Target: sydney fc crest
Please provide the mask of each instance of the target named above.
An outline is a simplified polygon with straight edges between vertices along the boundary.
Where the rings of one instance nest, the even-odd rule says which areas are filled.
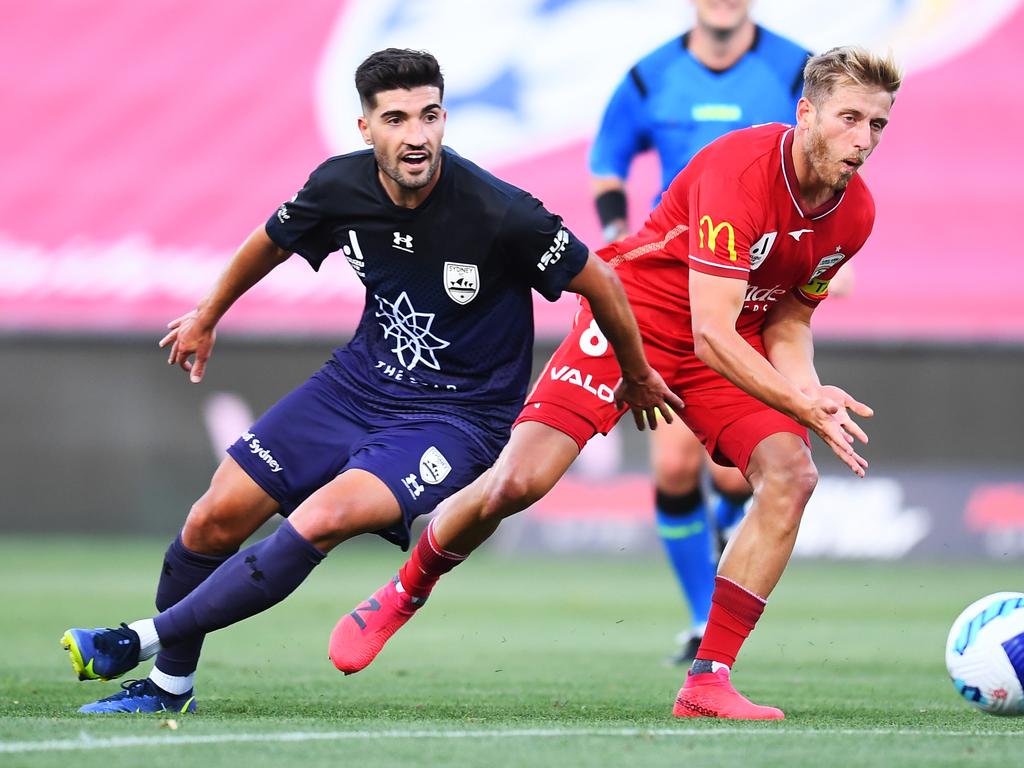
[[[444,262],[444,282],[446,293],[452,300],[461,305],[467,304],[477,296],[479,289],[479,273],[476,265],[451,262]]]
[[[425,451],[421,457],[419,466],[420,476],[423,481],[430,485],[438,485],[447,477],[452,468],[449,462],[440,451],[434,446],[432,446]]]

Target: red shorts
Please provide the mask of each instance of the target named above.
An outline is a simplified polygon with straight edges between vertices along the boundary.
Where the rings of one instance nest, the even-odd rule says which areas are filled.
[[[582,308],[578,315],[572,331],[558,348],[543,371],[516,422],[537,421],[553,427],[573,438],[581,450],[596,432],[607,433],[627,411],[615,410],[613,392],[622,374],[610,347],[587,308]],[[684,401],[683,420],[702,443],[715,461],[726,466],[735,466],[745,473],[752,452],[763,439],[775,433],[793,433],[809,445],[808,431],[795,421],[741,390],[722,377],[709,384],[707,375],[700,375],[700,388],[688,388],[688,369],[694,369],[692,354],[682,355],[663,339],[651,344],[645,336],[644,349],[649,362]]]

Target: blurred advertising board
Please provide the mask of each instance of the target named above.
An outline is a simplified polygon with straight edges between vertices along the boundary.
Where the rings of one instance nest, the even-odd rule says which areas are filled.
[[[448,145],[499,175],[533,192],[594,247],[601,243],[586,171],[586,151],[606,100],[617,81],[640,56],[692,22],[692,7],[678,0],[508,0],[499,4],[438,0],[312,0],[288,7],[271,0],[177,0],[80,2],[1,0],[9,35],[0,53],[5,76],[0,84],[7,119],[0,126],[5,155],[0,183],[0,332],[96,332],[157,334],[165,322],[190,308],[222,268],[239,242],[293,194],[323,157],[360,148],[352,72],[367,53],[391,45],[430,49],[447,72]],[[857,287],[852,298],[830,302],[815,321],[821,334],[837,338],[892,339],[1024,340],[1024,309],[1015,291],[1024,284],[1023,246],[1011,233],[1024,191],[1024,163],[1017,126],[1024,122],[1024,89],[1020,88],[1024,10],[1019,0],[870,0],[841,3],[777,0],[753,5],[758,20],[816,50],[851,42],[894,51],[908,70],[885,140],[865,172],[879,209],[875,232],[857,263]],[[224,326],[256,335],[344,335],[352,330],[363,302],[363,287],[339,258],[317,275],[295,259],[250,293],[227,317]],[[657,183],[653,159],[640,160],[630,183],[636,224]],[[568,325],[573,303],[537,301],[539,333],[558,337]]]

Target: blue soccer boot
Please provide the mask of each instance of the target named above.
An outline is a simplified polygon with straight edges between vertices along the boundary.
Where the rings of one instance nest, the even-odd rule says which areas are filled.
[[[65,632],[61,641],[63,647],[68,653],[72,667],[80,680],[111,680],[119,677],[135,667],[139,663],[140,643],[137,633],[122,623],[120,628],[70,629]]]
[[[128,680],[122,683],[120,692],[80,707],[79,712],[88,714],[107,713],[161,713],[176,714],[193,713],[196,709],[195,697],[191,689],[185,693],[178,695],[168,693],[148,679],[142,680]]]

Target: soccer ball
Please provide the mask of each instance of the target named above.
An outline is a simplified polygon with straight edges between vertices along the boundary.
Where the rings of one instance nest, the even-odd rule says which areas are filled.
[[[968,606],[955,621],[948,636],[946,647],[946,663],[949,674],[958,693],[968,702],[982,711],[998,715],[1024,715],[1024,599],[1024,593],[1012,592],[999,592],[982,598]]]

